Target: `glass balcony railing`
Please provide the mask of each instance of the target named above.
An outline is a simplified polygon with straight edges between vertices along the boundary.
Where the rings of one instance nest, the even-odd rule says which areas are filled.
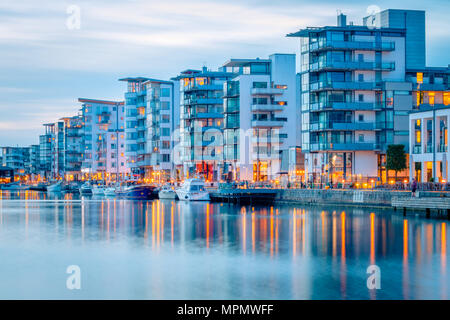
[[[385,42],[363,41],[321,41],[319,42],[315,42],[310,44],[309,49],[311,51],[316,51],[333,49],[352,50],[363,50],[386,51],[391,51],[395,49],[395,42]]]
[[[381,84],[374,82],[352,81],[343,81],[345,82],[337,81],[317,81],[319,82],[314,82],[310,84],[310,91],[327,90],[335,89],[338,90],[374,90],[380,88]]]
[[[421,154],[422,152],[422,146],[420,145],[416,145],[414,146],[413,147],[413,154]]]
[[[395,69],[395,62],[386,62],[378,63],[374,62],[356,61],[318,61],[320,62],[310,63],[310,71],[343,70],[377,70],[390,71]]]
[[[440,144],[438,147],[438,152],[444,153],[442,152],[447,152],[448,148],[447,145],[443,144]]]
[[[433,146],[431,144],[427,144],[425,148],[425,153],[432,153],[433,151]]]
[[[341,122],[329,121],[327,122],[311,122],[310,125],[310,129],[311,131],[334,130],[340,130],[347,131],[345,130],[354,131],[358,130],[365,131],[369,131],[374,130],[374,123],[370,122]]]

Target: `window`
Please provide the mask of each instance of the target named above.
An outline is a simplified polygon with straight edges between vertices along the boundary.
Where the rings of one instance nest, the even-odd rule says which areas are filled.
[[[359,94],[358,96],[358,100],[359,102],[363,102],[364,100],[364,94]]]
[[[168,88],[161,88],[161,97],[170,97],[170,89]]]
[[[160,135],[165,136],[170,136],[170,128],[162,128],[162,134]]]
[[[364,142],[364,134],[359,134],[358,141],[360,142]]]
[[[360,122],[364,122],[364,115],[363,114],[359,114],[358,117],[358,121]]]
[[[364,82],[364,74],[358,74],[358,81],[360,82]]]
[[[161,102],[161,109],[164,110],[169,110],[170,108],[170,103],[165,101]]]
[[[364,62],[364,54],[358,54],[358,62]]]
[[[267,82],[253,82],[253,88],[267,88]]]

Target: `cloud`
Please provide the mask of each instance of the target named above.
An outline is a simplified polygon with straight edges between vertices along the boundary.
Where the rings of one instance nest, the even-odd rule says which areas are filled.
[[[288,33],[309,26],[335,24],[336,8],[348,14],[348,20],[359,24],[372,1],[364,2],[353,0],[340,1],[338,8],[332,0],[214,0],[94,0],[40,0],[1,0],[0,5],[0,78],[0,143],[16,141],[35,143],[42,123],[57,120],[59,116],[75,114],[79,105],[76,100],[79,96],[117,100],[123,98],[124,84],[117,81],[120,77],[141,75],[167,79],[187,68],[199,68],[203,63],[214,69],[230,58],[264,57],[274,52],[295,52],[298,48],[298,40],[284,37]],[[430,64],[448,64],[441,53],[449,50],[448,39],[450,26],[447,17],[447,1],[429,0],[425,9],[422,1],[381,0],[376,3],[382,8],[395,7],[427,10],[427,51]],[[67,8],[72,5],[80,6],[80,29],[67,29]],[[13,132],[12,122],[19,128]]]

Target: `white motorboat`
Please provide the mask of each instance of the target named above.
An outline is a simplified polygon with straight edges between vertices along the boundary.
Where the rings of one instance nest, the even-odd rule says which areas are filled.
[[[164,186],[158,193],[159,200],[160,199],[168,199],[172,200],[177,199],[177,194],[174,187],[172,186]]]
[[[108,187],[104,189],[104,195],[108,197],[111,197],[116,196],[116,188],[112,187]]]
[[[79,189],[80,194],[83,195],[91,195],[92,193],[92,187],[90,183],[89,182],[85,182]]]
[[[188,179],[184,181],[184,182],[180,188],[175,191],[177,195],[180,200],[189,201],[206,201],[210,200],[209,192],[205,188],[205,182],[199,179],[193,178],[192,179]]]
[[[61,192],[62,188],[62,181],[62,180],[55,183],[51,184],[47,186],[47,192]]]
[[[92,195],[104,195],[105,193],[106,186],[100,185],[95,185],[93,186],[92,187]]]

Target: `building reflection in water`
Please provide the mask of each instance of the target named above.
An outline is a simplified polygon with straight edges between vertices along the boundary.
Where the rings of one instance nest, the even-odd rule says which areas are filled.
[[[309,295],[300,297],[315,297],[314,285],[325,272],[331,277],[331,285],[338,285],[341,298],[349,298],[350,287],[357,278],[364,286],[367,279],[366,269],[370,265],[379,265],[383,279],[390,277],[386,273],[392,272],[392,281],[382,281],[382,288],[401,288],[401,297],[406,299],[424,297],[430,292],[425,285],[419,293],[413,293],[413,280],[426,272],[438,270],[439,286],[440,298],[448,299],[448,239],[446,235],[449,222],[411,217],[406,219],[388,210],[370,210],[355,208],[346,209],[297,206],[239,206],[228,204],[197,202],[190,203],[167,200],[143,201],[131,201],[118,199],[86,198],[70,194],[62,195],[27,191],[23,192],[1,192],[0,197],[0,233],[11,225],[22,226],[25,238],[38,230],[54,230],[49,240],[65,239],[71,243],[86,246],[96,243],[108,245],[124,241],[138,247],[148,247],[155,252],[173,251],[177,248],[203,250],[212,254],[224,251],[228,254],[252,257],[267,257],[275,263],[288,257],[292,267],[292,281],[302,281],[303,287],[293,283],[291,290],[309,290]],[[382,297],[382,292],[374,290],[367,290],[367,297],[372,299]],[[271,277],[270,282],[277,282]]]

